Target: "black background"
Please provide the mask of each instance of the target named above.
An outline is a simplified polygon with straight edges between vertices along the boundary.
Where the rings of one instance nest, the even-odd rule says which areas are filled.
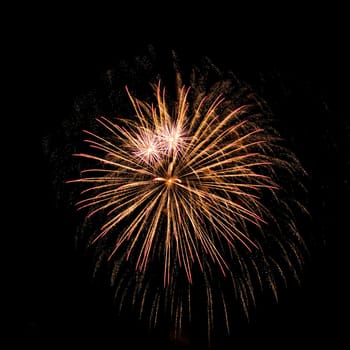
[[[315,241],[312,259],[305,272],[301,286],[284,293],[278,305],[261,305],[249,323],[241,324],[230,338],[220,340],[222,347],[242,349],[254,346],[276,348],[307,346],[314,348],[324,344],[338,349],[346,334],[348,312],[347,271],[348,212],[346,203],[349,193],[348,175],[349,161],[349,133],[348,90],[349,75],[346,28],[341,9],[318,12],[298,9],[256,14],[234,8],[217,8],[204,14],[177,8],[175,12],[170,8],[157,14],[158,8],[146,13],[141,9],[105,9],[102,13],[87,16],[84,11],[72,12],[68,9],[23,9],[13,18],[9,49],[3,54],[11,59],[4,68],[12,75],[10,89],[15,93],[10,108],[11,127],[7,147],[11,162],[5,174],[14,170],[14,185],[10,192],[7,232],[11,243],[3,248],[9,273],[10,311],[6,324],[10,326],[10,341],[48,349],[73,345],[79,348],[96,343],[96,349],[119,349],[154,346],[166,348],[167,338],[160,330],[149,334],[143,325],[132,320],[116,318],[112,308],[110,296],[105,288],[91,281],[89,260],[75,250],[73,220],[64,208],[57,207],[55,189],[52,185],[52,172],[43,149],[43,139],[53,131],[71,111],[75,97],[94,88],[102,72],[111,67],[119,59],[142,53],[149,43],[162,50],[174,49],[191,60],[206,54],[220,67],[236,70],[258,87],[267,79],[263,90],[277,112],[292,147],[311,176],[310,203]],[[196,348],[194,339],[188,347]]]

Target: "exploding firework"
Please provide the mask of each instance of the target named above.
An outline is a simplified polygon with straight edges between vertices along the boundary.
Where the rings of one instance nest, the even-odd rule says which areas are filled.
[[[298,200],[304,172],[296,157],[283,144],[272,124],[269,110],[264,102],[232,78],[223,78],[210,84],[204,75],[197,71],[191,77],[188,84],[183,83],[183,76],[176,70],[174,86],[166,86],[161,79],[149,83],[149,96],[141,99],[126,86],[124,92],[132,111],[128,115],[100,116],[96,118],[96,131],[84,130],[86,150],[73,154],[80,159],[81,176],[68,182],[83,186],[77,208],[87,213],[87,221],[98,227],[90,240],[97,252],[97,267],[109,263],[116,299],[121,308],[129,304],[153,326],[164,321],[177,334],[190,325],[194,315],[204,315],[209,339],[216,324],[224,324],[229,334],[235,300],[248,315],[250,305],[254,305],[257,292],[267,288],[277,300],[279,284],[286,284],[290,274],[296,279],[303,264],[305,246],[297,225],[298,213],[306,210]]]

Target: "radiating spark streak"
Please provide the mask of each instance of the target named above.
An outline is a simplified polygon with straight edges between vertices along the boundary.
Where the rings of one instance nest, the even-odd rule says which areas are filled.
[[[225,221],[221,220],[219,216],[213,218],[211,213],[212,211],[208,209],[208,205],[204,204],[202,207],[203,212],[208,218],[210,223],[213,227],[218,229],[217,231],[221,233],[222,237],[226,239],[230,245],[234,240],[229,236],[234,236],[234,238],[239,240],[248,250],[252,250],[249,246],[242,238],[242,237],[251,244],[256,247],[253,241],[249,239],[246,235],[236,228],[233,232],[225,223]],[[213,254],[210,254],[213,260],[217,257],[217,252],[215,246],[211,246],[207,249]],[[225,220],[229,219],[229,215],[227,215],[225,211],[220,209],[218,206],[217,210],[226,218]],[[251,220],[240,213],[239,218],[249,220],[256,224],[256,221]],[[202,239],[207,237],[205,230],[203,234],[198,234],[198,238]],[[199,225],[193,225],[195,232],[198,232],[197,229],[202,226],[198,224]],[[221,262],[224,262],[224,259],[219,255]],[[189,203],[189,206],[192,207],[194,203]],[[228,231],[228,235],[224,234]],[[190,217],[191,222],[193,217]],[[223,268],[220,269],[224,272]],[[220,226],[222,230],[219,230]],[[211,242],[210,238],[208,242]]]
[[[137,168],[125,165],[125,164],[119,162],[111,161],[95,156],[94,156],[87,154],[73,154],[73,156],[84,157],[89,159],[96,160],[100,162],[108,165],[112,165],[115,167],[119,167],[125,170],[130,170],[130,171],[146,175],[151,175],[151,173],[145,169]]]
[[[114,211],[117,211],[123,207],[128,206],[126,205],[131,204],[125,210],[121,211],[117,214],[114,217],[101,227],[101,228],[105,233],[109,231],[109,230],[120,222],[130,214],[132,213],[145,202],[155,193],[157,189],[153,189],[152,191],[149,191],[145,193],[141,196],[139,196],[137,201],[136,202],[134,197],[133,197],[120,205],[118,205],[118,201],[110,203],[112,204],[110,205],[117,205],[116,208],[114,208]],[[153,201],[152,199],[151,204]],[[108,206],[110,206],[109,203]]]
[[[197,219],[203,218],[195,213],[191,215],[188,213],[192,213],[191,210],[193,203],[189,202],[185,199],[181,204],[185,210],[188,219],[192,226],[194,232],[194,236],[197,240],[201,242],[206,253],[210,255],[211,259],[219,265],[222,272],[225,276],[225,268],[227,268],[225,261],[208,235],[206,231],[202,226]],[[181,239],[183,235],[185,239],[190,231],[187,225],[183,233],[183,234],[178,237]],[[191,276],[190,272],[186,270],[188,277]],[[207,210],[204,205],[203,210],[204,214]],[[179,210],[179,203],[177,203],[176,209]],[[179,251],[182,253],[186,252],[186,250]],[[178,216],[179,215],[183,214],[178,212]],[[203,268],[200,262],[201,269]],[[191,237],[190,233],[188,237]]]
[[[200,158],[207,161],[212,158],[213,158],[215,162],[213,166],[217,165],[218,167],[221,163],[217,160],[224,156],[226,162],[230,162],[232,160],[238,160],[243,157],[251,157],[257,154],[248,154],[243,156],[239,156],[228,158],[231,154],[246,149],[251,146],[256,145],[262,142],[262,141],[251,143],[241,146],[237,148],[233,147],[237,143],[242,142],[246,137],[239,138],[239,142],[234,142],[230,143],[214,152],[211,151],[212,147],[218,144],[218,139],[214,140],[201,152],[199,152],[199,148],[197,148],[192,152],[193,154],[198,153],[194,157],[188,156],[191,160],[186,164],[189,166]],[[251,136],[257,132],[252,132],[248,135]],[[203,158],[203,153],[206,153],[206,158]],[[227,149],[229,151],[226,153]]]
[[[142,252],[139,256],[136,262],[136,266],[139,267],[140,265],[141,270],[145,270],[147,266],[148,259],[154,238],[156,234],[157,228],[159,223],[166,198],[164,191],[160,197],[160,199],[158,205],[158,210],[156,210],[154,216],[153,216],[151,221],[150,228],[147,232],[147,234],[142,244],[141,252]]]
[[[120,196],[123,201],[121,202],[110,201],[106,204],[98,208],[89,214],[95,213],[100,210],[103,210],[111,206],[114,206],[114,211],[118,210],[122,207],[134,202],[134,191],[127,195],[127,188],[133,188],[145,185],[141,183],[134,183],[127,186],[120,186],[115,188],[111,190],[105,191],[103,193],[99,194],[94,197],[90,198],[77,202],[79,210],[91,206],[95,206],[110,199],[115,199],[116,194],[118,190],[124,191]],[[150,192],[146,192],[147,197],[152,194]],[[131,197],[131,199],[127,200],[128,197]],[[93,188],[96,189],[96,187]]]
[[[240,205],[239,204],[229,200],[227,200],[221,196],[216,195],[215,193],[211,193],[210,196],[210,204],[215,205],[215,201],[221,202],[220,207],[224,204],[228,205],[227,206],[223,212],[224,214],[226,210],[227,210],[231,212],[231,214],[235,215],[239,214],[238,215],[242,216],[244,212],[248,216],[244,218],[254,223],[257,221],[263,220],[261,218],[252,211]],[[197,197],[206,200],[207,196],[208,198],[208,193],[193,189],[180,184],[178,186],[183,188]],[[219,217],[219,215],[215,216]]]
[[[199,134],[204,132],[202,129],[202,124],[205,125],[206,129],[209,129],[209,134],[205,133],[206,137],[192,150],[192,146],[191,149],[193,154],[196,154],[198,150],[210,140],[214,135],[216,141],[220,140],[226,134],[235,130],[244,125],[245,121],[243,121],[237,125],[235,125],[232,129],[230,128],[226,130],[221,134],[217,134],[219,130],[225,126],[231,119],[232,122],[232,117],[236,115],[237,113],[245,108],[245,105],[232,112],[212,130],[210,132],[210,126],[216,122],[218,118],[213,118],[208,124],[208,120],[213,112],[215,111],[219,104],[223,102],[223,99],[220,100],[216,102],[218,103],[213,105],[203,121],[198,128],[193,138],[194,141],[200,140]],[[196,158],[200,157],[200,151],[195,159]]]
[[[194,238],[192,237],[191,232],[188,225],[181,226],[181,225],[174,221],[175,226],[173,231],[176,232],[176,237],[179,238],[179,243],[181,244],[183,238],[187,244],[188,250],[189,250],[189,254],[185,255],[186,261],[188,264],[188,255],[190,255],[192,261],[194,260],[192,250],[192,248],[202,271],[203,267],[200,260],[197,248],[195,246]],[[192,224],[192,228],[194,229],[195,236],[200,237],[199,239],[203,239],[203,235],[199,235],[197,230],[201,227],[192,221],[194,221],[193,216],[189,215],[191,207],[186,207],[186,199],[184,203],[183,200],[178,198],[178,197],[175,193],[173,198],[174,204],[174,211],[176,209],[177,217],[181,218],[182,214],[183,214],[181,210],[183,208],[186,213],[188,218]],[[186,273],[189,280],[191,284],[192,281],[191,273],[189,268],[186,268]],[[180,249],[177,254],[184,254],[187,250]],[[185,227],[184,231],[182,227]],[[180,261],[184,261],[181,258]],[[187,267],[190,265],[184,265]]]

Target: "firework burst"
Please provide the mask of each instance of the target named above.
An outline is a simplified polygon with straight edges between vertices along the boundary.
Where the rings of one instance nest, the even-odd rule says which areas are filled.
[[[84,185],[77,208],[88,212],[88,221],[98,217],[99,229],[90,241],[98,247],[98,266],[105,259],[112,266],[111,275],[119,306],[131,304],[154,325],[165,319],[177,333],[191,322],[194,312],[205,315],[209,338],[216,319],[223,320],[229,333],[233,299],[239,302],[245,312],[255,301],[256,290],[267,288],[277,299],[279,282],[285,282],[289,273],[296,277],[303,262],[304,244],[296,223],[296,211],[304,210],[291,191],[300,180],[303,170],[294,154],[281,145],[281,141],[270,123],[269,112],[264,103],[248,91],[232,88],[232,81],[223,80],[209,87],[201,88],[195,77],[187,87],[178,72],[175,93],[171,94],[161,80],[150,86],[151,98],[139,100],[126,86],[125,93],[132,107],[132,115],[109,118],[102,116],[97,118],[98,132],[85,130],[87,150],[74,155],[86,161],[80,177],[67,182]],[[201,311],[198,300],[205,300]]]

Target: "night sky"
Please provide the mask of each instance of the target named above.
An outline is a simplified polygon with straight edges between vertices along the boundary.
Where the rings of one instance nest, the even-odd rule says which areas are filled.
[[[124,349],[136,347],[171,348],[166,334],[159,328],[149,334],[145,325],[129,317],[118,318],[113,310],[111,291],[102,281],[90,279],[92,265],[88,255],[76,250],[75,233],[76,218],[74,211],[57,203],[57,192],[53,182],[55,171],[45,152],[45,141],[71,112],[75,98],[96,88],[102,73],[111,68],[121,59],[129,59],[144,52],[150,43],[161,53],[173,48],[189,62],[208,55],[218,67],[235,71],[265,96],[275,113],[284,135],[310,175],[309,204],[312,220],[308,230],[312,237],[311,258],[306,267],[300,287],[294,287],[282,292],[279,305],[268,301],[259,305],[249,321],[237,325],[231,337],[218,340],[220,349],[244,349],[254,346],[284,349],[288,346],[316,348],[325,343],[336,350],[345,338],[349,314],[347,282],[348,276],[347,246],[349,231],[348,221],[350,124],[349,119],[349,72],[345,25],[339,20],[330,28],[329,19],[311,21],[308,16],[288,20],[282,15],[269,25],[262,19],[251,32],[244,28],[244,21],[218,17],[208,24],[208,19],[200,17],[195,24],[186,18],[178,31],[162,17],[159,27],[148,25],[145,18],[138,24],[129,22],[130,26],[121,25],[123,14],[117,12],[114,20],[98,21],[93,18],[70,17],[49,15],[25,22],[12,41],[15,67],[15,95],[11,115],[14,130],[5,130],[10,136],[9,152],[14,152],[15,188],[10,197],[11,229],[3,233],[10,236],[11,247],[3,247],[12,254],[4,268],[10,265],[9,282],[11,311],[8,320],[12,342],[49,349],[70,344],[80,348],[95,343],[95,349]],[[171,345],[175,348],[194,349],[200,338],[199,334],[188,334],[189,344]],[[253,20],[247,15],[248,22]]]

